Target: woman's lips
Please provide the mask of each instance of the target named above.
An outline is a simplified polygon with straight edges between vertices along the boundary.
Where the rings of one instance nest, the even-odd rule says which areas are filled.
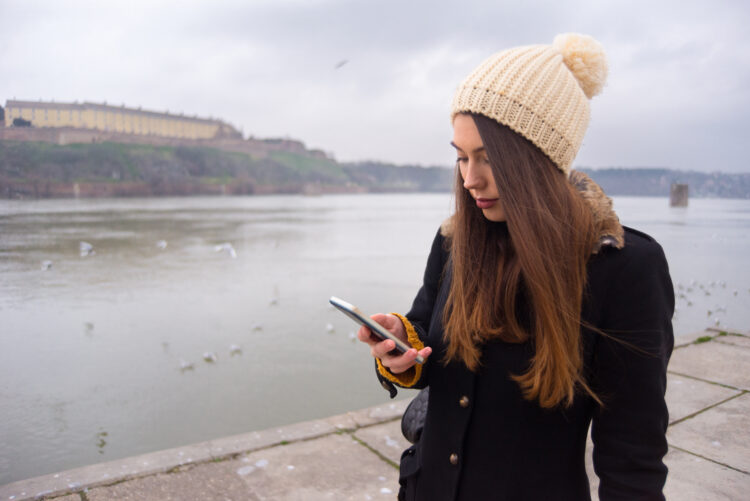
[[[483,198],[477,198],[476,201],[476,205],[481,209],[488,209],[492,207],[496,204],[498,200],[497,198],[493,199]]]

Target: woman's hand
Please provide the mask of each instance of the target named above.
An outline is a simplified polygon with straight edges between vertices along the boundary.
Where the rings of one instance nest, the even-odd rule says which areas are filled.
[[[387,368],[392,374],[399,374],[404,372],[416,364],[415,360],[418,354],[426,359],[431,353],[432,349],[428,346],[419,351],[411,347],[406,353],[402,354],[395,350],[395,343],[391,340],[382,340],[373,334],[369,328],[361,326],[357,334],[360,341],[364,342],[370,346],[372,356],[381,360],[382,365]],[[410,347],[405,329],[400,319],[394,315],[386,314],[374,314],[370,318],[381,325],[387,330],[393,334]]]

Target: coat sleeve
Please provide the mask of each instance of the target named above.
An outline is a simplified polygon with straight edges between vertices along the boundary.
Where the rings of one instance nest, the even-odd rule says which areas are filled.
[[[406,328],[410,344],[417,349],[423,348],[430,328],[430,324],[447,258],[446,241],[439,230],[433,241],[424,274],[423,283],[414,300],[411,309],[405,316],[397,314]],[[428,384],[427,374],[430,362],[429,357],[424,364],[418,364],[402,374],[395,375],[391,373],[376,359],[376,372],[381,385],[390,392],[391,399],[398,393],[393,384],[406,388],[425,388]]]
[[[668,412],[664,397],[666,388],[666,370],[673,346],[672,316],[674,309],[674,292],[665,257],[661,247],[653,240],[639,239],[624,257],[609,286],[600,327],[604,332],[599,338],[595,347],[593,365],[593,387],[604,404],[594,412],[592,427],[594,469],[600,478],[599,495],[601,501],[626,500],[664,500],[662,491],[668,470],[662,460],[668,449],[665,433],[668,425]]]

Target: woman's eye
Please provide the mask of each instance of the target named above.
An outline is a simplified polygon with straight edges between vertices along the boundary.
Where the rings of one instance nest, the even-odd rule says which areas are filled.
[[[458,157],[455,164],[460,165],[468,161],[468,158],[464,157]]]

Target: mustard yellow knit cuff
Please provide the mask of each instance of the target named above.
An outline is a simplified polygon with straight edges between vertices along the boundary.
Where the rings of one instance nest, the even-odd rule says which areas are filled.
[[[393,374],[381,363],[380,359],[376,359],[377,367],[380,374],[386,379],[403,387],[410,387],[416,384],[420,379],[422,371],[422,364],[417,363],[405,372],[398,374]],[[391,313],[400,319],[405,328],[407,335],[409,344],[418,351],[424,348],[424,344],[418,335],[414,327],[408,319],[402,315],[397,313]]]

